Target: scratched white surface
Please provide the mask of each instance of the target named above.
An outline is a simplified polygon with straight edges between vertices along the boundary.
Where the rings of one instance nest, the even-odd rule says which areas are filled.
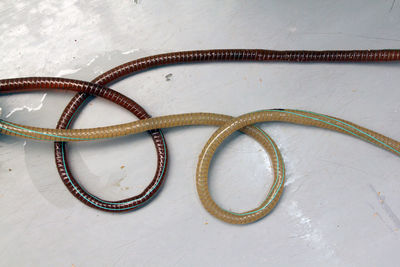
[[[121,215],[109,214],[89,208],[71,196],[58,177],[54,162],[52,144],[0,136],[0,266],[273,266],[395,266],[400,258],[400,159],[386,151],[350,137],[320,129],[275,123],[261,125],[277,142],[282,151],[287,169],[287,180],[283,197],[275,210],[259,222],[245,226],[229,225],[214,218],[203,209],[195,190],[195,171],[198,154],[215,128],[209,127],[191,127],[165,130],[170,152],[170,162],[167,180],[160,194],[148,205],[137,211]],[[379,1],[211,1],[142,0],[134,1],[29,1],[1,0],[0,5],[0,78],[35,76],[59,76],[89,80],[112,67],[135,58],[168,51],[219,48],[315,49],[349,49],[400,48],[400,3],[395,0]],[[217,63],[164,67],[142,73],[116,84],[113,88],[138,101],[152,116],[189,112],[215,112],[234,115],[265,108],[297,108],[338,116],[400,140],[400,64],[313,64]],[[70,145],[72,170],[83,184],[102,198],[116,199],[133,195],[141,191],[151,179],[155,168],[155,152],[150,138],[146,134],[109,141]],[[272,178],[267,156],[254,141],[236,134],[223,147],[213,163],[210,185],[213,197],[225,208],[241,211],[255,207],[263,198]],[[54,128],[63,109],[73,94],[68,92],[38,92],[0,96],[1,118],[19,123]],[[81,128],[126,122],[135,119],[124,110],[102,99],[95,99],[84,109],[75,126]]]

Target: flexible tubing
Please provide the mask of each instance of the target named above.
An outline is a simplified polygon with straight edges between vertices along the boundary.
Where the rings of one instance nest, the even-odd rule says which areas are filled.
[[[222,49],[218,50],[206,50],[175,52],[156,55],[142,58],[134,60],[116,67],[95,78],[92,82],[104,86],[108,85],[126,76],[155,67],[166,65],[199,62],[232,61],[272,61],[295,62],[366,62],[395,61],[400,59],[400,50],[360,50],[340,51],[336,50],[324,51],[283,51],[252,49]],[[64,183],[73,195],[87,204],[86,199],[80,196],[86,195],[86,191],[80,187],[78,180],[71,172],[68,161],[66,143],[58,142],[54,143],[56,165],[61,178]],[[57,127],[59,129],[67,129],[71,127],[72,123],[77,116],[77,111],[87,102],[89,95],[85,93],[77,93],[66,107],[59,120]],[[153,187],[159,184],[157,181],[163,181],[166,173],[157,172],[152,182],[144,191],[141,195],[137,196],[140,200],[149,192],[153,192]],[[135,109],[130,111],[141,119],[149,117],[147,113]],[[104,204],[96,203],[102,207],[105,205],[105,211],[119,211],[120,208],[111,206],[106,203]],[[110,204],[122,206],[122,210],[129,210],[129,205],[125,206],[126,201],[129,202],[137,198],[133,198],[129,200],[121,200],[119,204]],[[157,143],[165,143],[161,131],[160,133],[152,138],[157,138]],[[157,152],[158,156],[158,166],[160,166],[160,160],[161,154]],[[138,206],[134,203],[132,209]],[[165,161],[168,156],[165,152]],[[76,188],[70,185],[76,185]]]
[[[281,51],[265,50],[225,49],[223,50],[211,50],[195,51],[175,52],[152,56],[132,61],[117,67],[96,78],[93,82],[103,85],[108,84],[124,76],[153,67],[170,64],[191,62],[214,61],[277,61],[300,62],[366,62],[389,61],[397,61],[400,57],[400,50],[362,50],[340,51],[335,50],[329,51]],[[57,127],[68,127],[75,116],[77,111],[82,103],[84,103],[88,95],[80,93],[78,93],[69,104],[66,108],[61,118]],[[55,143],[57,167],[61,176],[64,176],[63,180],[72,193],[86,204],[78,194],[74,194],[75,190],[67,185],[68,172],[69,170],[65,153],[64,147],[60,147],[65,143]]]
[[[283,161],[278,149],[270,137],[256,128],[249,130],[246,126],[261,122],[278,121],[318,127],[336,131],[356,137],[380,147],[400,156],[400,142],[368,129],[344,120],[330,116],[307,111],[284,109],[276,109],[253,112],[234,118],[225,115],[209,113],[192,113],[157,117],[113,126],[90,129],[65,130],[59,129],[49,129],[23,126],[0,120],[0,127],[5,134],[40,140],[58,141],[62,140],[73,141],[83,141],[117,137],[162,128],[192,125],[222,125],[210,138],[200,154],[196,174],[196,185],[199,197],[206,210],[216,217],[226,222],[234,224],[247,224],[260,219],[269,213],[277,203],[283,191],[284,178],[284,170]],[[213,201],[208,189],[208,171],[213,155],[220,144],[231,134],[241,128],[245,133],[260,133],[256,136],[250,135],[259,141],[270,155],[275,178],[272,186],[263,203],[255,209],[240,213],[228,211],[221,208]]]

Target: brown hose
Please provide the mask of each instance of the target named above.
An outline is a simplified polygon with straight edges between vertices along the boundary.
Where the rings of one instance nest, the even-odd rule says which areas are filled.
[[[67,162],[67,156],[65,152],[65,143],[59,142],[55,142],[56,165],[62,180],[68,189],[74,196],[85,204],[98,209],[109,211],[119,211],[119,212],[131,210],[141,207],[157,193],[161,187],[166,176],[166,172],[168,160],[167,155],[167,146],[163,134],[161,130],[153,130],[149,132],[156,147],[157,157],[157,164],[155,176],[148,186],[138,195],[125,199],[114,201],[107,201],[95,196],[83,187],[73,176]],[[8,93],[47,89],[63,89],[86,93],[99,96],[109,100],[123,107],[141,119],[150,117],[143,108],[129,98],[117,92],[92,83],[75,80],[59,78],[25,78],[0,80],[0,92]],[[79,98],[73,98],[78,102],[73,102],[71,107],[78,107],[79,100],[86,99],[88,94],[78,94]],[[65,118],[69,120],[62,121],[59,125],[64,125],[68,126],[68,122],[72,117],[74,113],[67,113]]]
[[[334,51],[281,51],[254,49],[223,49],[219,50],[188,51],[167,53],[141,58],[118,66],[106,72],[93,80],[92,82],[104,86],[108,85],[120,79],[125,76],[155,67],[166,65],[197,62],[228,61],[273,61],[296,62],[366,62],[389,61],[400,60],[400,50],[368,50]],[[55,155],[56,165],[61,178],[71,192],[82,201],[81,194],[77,194],[74,188],[70,186],[70,180],[79,185],[76,178],[74,178],[69,168],[65,143],[55,142]],[[89,95],[82,93],[77,93],[66,107],[57,125],[57,129],[65,129],[71,127],[71,123],[76,117],[76,111],[84,104]],[[152,182],[142,194],[146,194],[151,188],[154,182],[158,179],[156,175]],[[142,116],[134,110],[132,112],[141,119],[149,116]],[[78,188],[80,193],[85,194],[84,190]],[[158,153],[159,159],[161,155]],[[106,211],[114,211],[109,209]]]

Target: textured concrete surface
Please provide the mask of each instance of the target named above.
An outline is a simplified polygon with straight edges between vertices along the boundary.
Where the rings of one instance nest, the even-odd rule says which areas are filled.
[[[157,198],[144,208],[128,214],[114,215],[88,208],[70,195],[58,177],[53,158],[53,144],[0,136],[0,266],[168,266],[394,266],[399,260],[400,230],[400,158],[354,138],[323,130],[279,123],[260,125],[273,136],[281,149],[286,163],[288,178],[283,196],[277,208],[263,220],[247,226],[228,225],[210,216],[202,207],[197,197],[194,180],[197,156],[214,129],[210,127],[190,127],[166,130],[171,159],[166,184]],[[0,1],[0,78],[35,76],[58,76],[90,80],[107,69],[138,57],[169,51],[216,48],[322,49],[351,49],[400,48],[400,3],[395,0],[369,1],[198,1],[76,1],[4,1]],[[370,128],[399,140],[400,81],[399,64],[254,64],[200,64],[160,68],[142,73],[116,84],[113,88],[136,100],[154,116],[167,114],[204,111],[236,115],[264,108],[298,108],[337,116]],[[141,191],[151,179],[155,168],[155,154],[151,140],[145,134],[109,141],[70,145],[72,169],[83,185],[101,197],[112,199],[130,196]],[[258,145],[247,137],[237,134],[225,144],[213,163],[210,185],[213,197],[225,208],[241,211],[255,207],[262,199],[271,182],[271,171],[268,158]],[[53,128],[64,107],[72,96],[69,92],[36,93],[0,96],[3,118],[14,122]],[[74,126],[78,128],[114,124],[135,119],[125,111],[101,99],[95,99],[84,110]]]

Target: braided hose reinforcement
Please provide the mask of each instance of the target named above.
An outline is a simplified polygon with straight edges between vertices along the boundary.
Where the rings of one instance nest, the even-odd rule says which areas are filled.
[[[282,158],[276,145],[268,135],[256,127],[245,127],[256,123],[270,121],[278,121],[318,127],[336,131],[356,137],[385,149],[400,156],[400,142],[368,129],[338,118],[306,111],[277,109],[253,112],[234,118],[225,115],[209,113],[192,113],[157,117],[113,126],[88,129],[67,130],[61,129],[48,129],[24,126],[0,120],[0,127],[5,134],[41,140],[58,141],[62,140],[73,141],[83,141],[110,138],[143,132],[155,129],[189,125],[217,125],[221,126],[210,138],[199,157],[197,168],[196,180],[197,190],[201,201],[204,206],[211,214],[224,221],[235,224],[246,224],[257,220],[268,214],[277,203],[282,193],[284,180],[284,167]],[[242,213],[235,213],[221,209],[211,198],[208,188],[208,170],[213,155],[220,144],[231,134],[240,129],[256,139],[270,155],[274,173],[274,182],[265,200],[258,208]]]

